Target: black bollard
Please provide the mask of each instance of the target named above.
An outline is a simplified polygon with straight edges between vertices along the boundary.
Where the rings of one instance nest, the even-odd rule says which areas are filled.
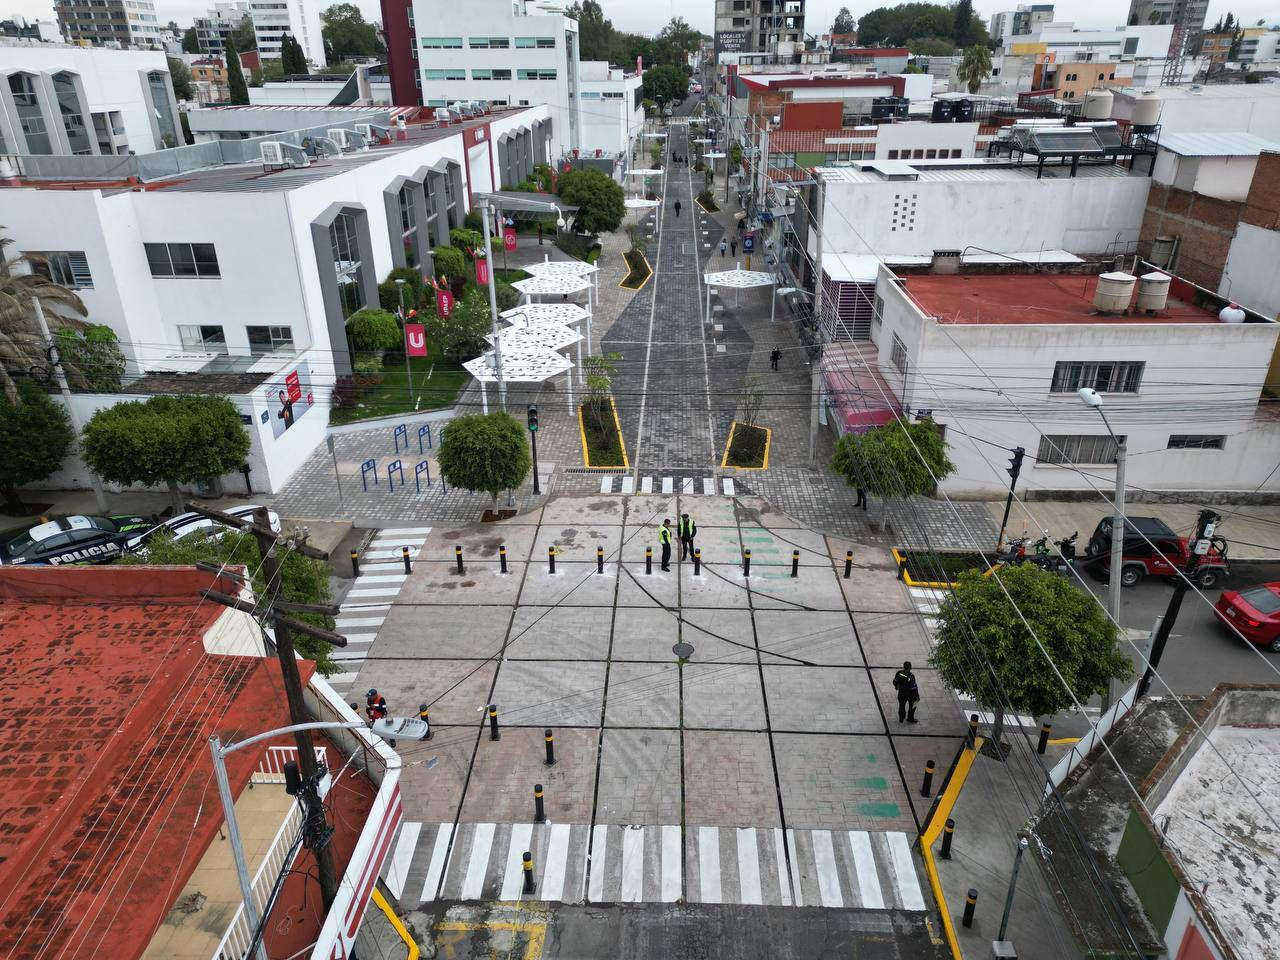
[[[1046,752],[1051,729],[1051,724],[1045,721],[1041,727],[1037,750],[1040,755]]]
[[[652,547],[646,547],[645,554],[645,572],[647,576],[652,574]]]
[[[525,851],[522,856],[523,868],[523,890],[525,894],[533,894],[536,888],[533,871],[533,861],[531,852]]]
[[[945,823],[942,844],[939,855],[941,859],[951,859],[951,849],[955,824],[954,819],[947,819]]]
[[[549,573],[555,575],[555,563],[556,551],[554,546],[549,546],[548,551]]]
[[[843,575],[845,579],[849,579],[851,575],[853,563],[853,552],[850,550],[846,552],[845,560],[844,573]]]
[[[749,549],[744,551],[743,564],[743,577],[750,577],[751,552]]]
[[[508,574],[507,557],[505,544],[502,544],[499,549],[500,572],[503,574]]]
[[[456,570],[458,574],[464,574],[465,570],[463,560],[462,548],[461,545],[455,545],[455,554]]]
[[[962,923],[965,928],[972,928],[978,893],[975,888],[970,888],[966,898],[966,902],[962,919]]]
[[[545,822],[545,815],[543,789],[543,785],[539,783],[534,785],[535,815],[534,819],[536,823],[541,823]]]
[[[353,549],[350,553],[353,579],[354,578],[359,576],[359,552]]]
[[[423,740],[430,740],[432,736],[432,732],[430,726],[428,704],[422,703],[419,708],[419,719],[425,723],[427,728],[425,734],[420,738]]]
[[[604,552],[603,547],[597,546],[597,574],[604,574]]]
[[[935,771],[935,760],[928,760],[926,764],[925,772],[921,790],[921,796],[926,798],[930,796],[932,791],[932,783]]]
[[[411,564],[409,551],[409,547],[402,547],[402,556],[405,574],[411,574]]]
[[[545,764],[549,766],[556,763],[554,748],[554,744],[553,733],[551,729],[544,729],[546,759],[545,757]]]
[[[700,576],[701,559],[700,556],[700,548],[695,548],[693,552],[693,576]]]
[[[792,578],[797,578],[798,574],[800,553],[799,550],[793,550],[792,556],[791,575]]]
[[[978,726],[978,714],[971,714],[969,719],[968,732],[966,738],[966,746],[972,748],[976,745],[976,741]]]
[[[495,741],[500,740],[500,735],[498,723],[497,708],[495,704],[490,704],[488,708],[488,713],[490,728],[490,740]]]

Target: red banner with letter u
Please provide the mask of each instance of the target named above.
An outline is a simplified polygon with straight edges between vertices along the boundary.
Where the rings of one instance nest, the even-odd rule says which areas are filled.
[[[451,314],[454,304],[454,297],[450,290],[443,288],[436,289],[436,306],[438,316],[442,318],[448,318]]]
[[[406,352],[409,357],[426,357],[428,353],[425,337],[425,328],[424,324],[405,323]]]

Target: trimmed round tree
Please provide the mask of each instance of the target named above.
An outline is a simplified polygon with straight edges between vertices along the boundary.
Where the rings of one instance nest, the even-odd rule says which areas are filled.
[[[98,411],[84,427],[83,450],[86,463],[105,481],[121,484],[167,485],[176,513],[184,508],[179,483],[193,483],[240,469],[251,446],[236,406],[226,397],[194,395],[190,396],[157,396],[144,401],[131,401]]]
[[[583,168],[563,174],[558,181],[558,194],[563,201],[578,208],[574,214],[573,226],[576,231],[592,234],[616,230],[622,222],[626,211],[622,187],[608,175],[593,168]]]
[[[6,452],[0,459],[0,488],[9,507],[15,511],[20,503],[18,487],[44,478],[61,468],[75,438],[65,408],[28,379],[18,384],[18,401],[12,404],[0,397],[0,448]]]
[[[998,745],[1006,709],[1037,717],[1049,716],[1074,706],[1072,695],[1082,703],[1105,690],[1110,679],[1127,679],[1132,673],[1131,661],[1116,647],[1117,630],[1095,598],[1073,586],[1068,579],[1028,563],[998,568],[989,577],[972,570],[962,573],[957,586],[944,600],[939,611],[936,646],[930,660],[946,687],[967,692],[981,706],[995,715],[993,739]]]
[[[860,487],[882,499],[925,494],[932,490],[936,480],[942,480],[954,471],[954,465],[947,456],[945,443],[932,419],[914,422],[895,421],[862,433],[846,434],[837,441],[831,464],[833,470],[845,478],[850,486]]]
[[[520,486],[533,466],[523,424],[506,412],[497,412],[486,415],[473,415],[458,417],[448,422],[440,448],[439,463],[441,473],[449,484],[464,489],[490,493],[496,509],[499,492]]]

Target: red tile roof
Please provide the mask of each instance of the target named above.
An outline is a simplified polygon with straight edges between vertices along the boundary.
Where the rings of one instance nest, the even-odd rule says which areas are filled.
[[[0,803],[0,957],[112,958],[130,960],[140,955],[222,823],[206,740],[214,732],[227,740],[289,722],[278,668],[273,660],[206,655],[202,638],[224,609],[198,597],[201,588],[236,589],[192,568],[0,568],[0,754],[4,785]],[[239,794],[262,755],[247,749],[227,759],[233,792]],[[305,684],[315,665],[299,663]]]

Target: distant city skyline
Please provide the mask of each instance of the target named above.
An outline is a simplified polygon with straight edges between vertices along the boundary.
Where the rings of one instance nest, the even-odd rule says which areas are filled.
[[[683,16],[694,27],[708,34],[712,32],[714,0],[697,0],[692,4],[673,0],[639,3],[634,0],[600,0],[606,16],[620,30],[653,35],[674,16]],[[1071,0],[1057,3],[1055,13],[1058,19],[1070,21],[1082,28],[1110,28],[1121,24],[1129,7],[1110,0]],[[1247,0],[1239,2],[1212,0],[1206,22],[1211,25],[1230,11],[1247,26],[1263,18],[1268,24],[1280,22],[1273,3],[1268,0]],[[806,0],[806,32],[816,35],[827,32],[839,8],[847,5],[856,18],[876,7],[894,4],[868,3],[858,4],[832,0]],[[156,0],[157,16],[162,24],[174,20],[184,28],[213,5],[213,0]],[[0,0],[0,19],[15,15],[31,19],[56,20],[51,0]],[[1017,2],[984,1],[975,4],[975,11],[988,25],[992,14],[1017,7]],[[381,14],[378,0],[355,0],[367,19],[380,22]],[[326,7],[337,0],[320,0]]]

